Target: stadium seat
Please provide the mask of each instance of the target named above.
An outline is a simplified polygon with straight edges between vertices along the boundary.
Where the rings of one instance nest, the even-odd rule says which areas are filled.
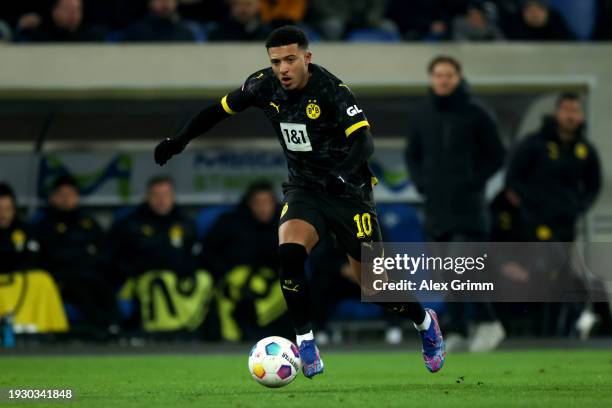
[[[201,210],[196,217],[196,230],[198,238],[202,238],[220,215],[230,210],[234,206],[226,205],[212,205]]]
[[[29,220],[30,225],[34,226],[39,223],[44,219],[46,215],[46,211],[44,207],[42,208],[37,208],[36,210],[31,216]]]
[[[578,39],[585,41],[590,39],[594,28],[597,17],[597,0],[550,0],[550,6],[563,15],[567,23]]]
[[[118,43],[122,42],[125,38],[125,31],[121,30],[117,30],[119,31],[115,31],[109,32],[106,36],[106,42],[109,43]]]
[[[112,223],[110,224],[114,225],[118,222],[124,219],[135,211],[137,207],[133,206],[125,206],[127,207],[122,207],[116,210],[113,214]]]
[[[308,39],[310,43],[317,43],[322,41],[320,34],[315,30],[311,27],[307,25],[300,25],[300,27],[307,35]]]
[[[206,42],[208,38],[208,35],[205,27],[201,24],[195,21],[187,20],[182,20],[185,25],[193,34],[196,42]]]
[[[374,29],[357,29],[349,32],[346,37],[346,41],[351,42],[385,42],[394,43],[401,42],[401,37],[398,33],[390,31]]]
[[[422,223],[415,208],[409,205],[401,203],[388,203],[377,205],[380,223],[384,233],[385,240],[389,242],[424,242],[425,236]]]

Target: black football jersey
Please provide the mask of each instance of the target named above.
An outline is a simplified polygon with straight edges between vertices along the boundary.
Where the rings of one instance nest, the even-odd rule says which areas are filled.
[[[345,159],[349,151],[351,134],[362,127],[370,127],[366,117],[348,86],[324,68],[311,63],[309,69],[311,75],[304,89],[297,91],[286,91],[275,76],[271,68],[260,70],[249,76],[242,87],[231,92],[222,98],[221,103],[227,114],[234,114],[254,105],[263,111],[273,126],[287,159],[289,176],[289,186],[296,186],[312,190],[322,190],[324,178],[329,171]],[[349,190],[371,190],[372,173],[365,162],[348,180]]]

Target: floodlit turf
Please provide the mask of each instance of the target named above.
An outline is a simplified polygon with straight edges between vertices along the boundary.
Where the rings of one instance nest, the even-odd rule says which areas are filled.
[[[430,374],[425,369],[417,352],[364,353],[323,353],[326,373],[311,380],[299,376],[292,384],[280,389],[267,389],[251,380],[247,367],[247,349],[243,355],[158,355],[136,356],[0,357],[0,387],[69,388],[76,390],[76,401],[51,404],[57,406],[110,407],[255,407],[380,407],[485,406],[489,407],[548,406],[612,407],[612,351],[523,351],[449,355],[444,369],[436,374]],[[47,403],[17,404],[0,401],[0,406],[47,406]]]

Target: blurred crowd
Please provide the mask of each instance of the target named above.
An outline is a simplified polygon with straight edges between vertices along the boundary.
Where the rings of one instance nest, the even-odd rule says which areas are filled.
[[[275,186],[265,181],[251,183],[237,205],[208,206],[193,214],[177,204],[173,180],[162,175],[149,179],[142,205],[116,210],[110,227],[104,230],[93,215],[81,206],[81,183],[68,173],[57,176],[49,190],[46,204],[27,223],[19,217],[16,197],[11,186],[0,182],[0,324],[21,333],[61,332],[103,339],[164,335],[226,341],[254,340],[270,334],[292,336],[278,277],[278,223],[280,208]],[[585,135],[586,119],[581,94],[562,93],[538,130],[523,136],[508,154],[500,138],[495,117],[472,93],[460,61],[450,56],[438,56],[428,64],[429,91],[409,114],[410,129],[406,135],[405,160],[410,179],[423,200],[418,210],[407,203],[381,203],[377,206],[384,242],[545,242],[567,244],[577,241],[579,221],[595,203],[603,181],[598,150]],[[449,349],[479,351],[494,349],[507,335],[588,337],[591,333],[610,334],[612,330],[609,304],[601,302],[527,303],[472,303],[448,297],[434,306],[440,313]],[[348,279],[348,262],[332,236],[325,236],[313,250],[305,269],[312,282],[312,312],[320,343],[333,332],[333,321],[384,321],[387,342],[401,342],[403,324],[374,304],[360,302],[360,288]],[[511,263],[493,271],[512,283],[520,293],[540,282],[555,282],[573,271],[541,262],[535,270],[513,259]],[[505,184],[491,203],[484,193],[490,178],[505,168]],[[580,275],[572,289],[582,290]]]
[[[19,0],[8,0],[0,3],[0,40],[22,43],[51,42],[173,42],[262,41],[272,29],[285,24],[297,24],[307,31],[312,41],[379,41],[388,42],[411,41],[583,41],[612,39],[612,0],[311,0]]]

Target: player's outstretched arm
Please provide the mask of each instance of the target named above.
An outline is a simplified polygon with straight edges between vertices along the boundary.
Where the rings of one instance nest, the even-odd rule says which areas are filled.
[[[346,158],[333,169],[328,174],[326,178],[326,189],[330,192],[336,194],[341,194],[345,192],[346,188],[346,183],[348,176],[358,170],[371,156],[374,150],[373,138],[367,126],[356,130],[351,136],[351,146]]]
[[[224,108],[220,102],[204,109],[191,119],[181,131],[174,138],[166,138],[157,145],[154,152],[155,161],[158,165],[162,166],[173,156],[182,152],[188,143],[194,138],[205,133],[215,125],[225,118],[231,116]]]

